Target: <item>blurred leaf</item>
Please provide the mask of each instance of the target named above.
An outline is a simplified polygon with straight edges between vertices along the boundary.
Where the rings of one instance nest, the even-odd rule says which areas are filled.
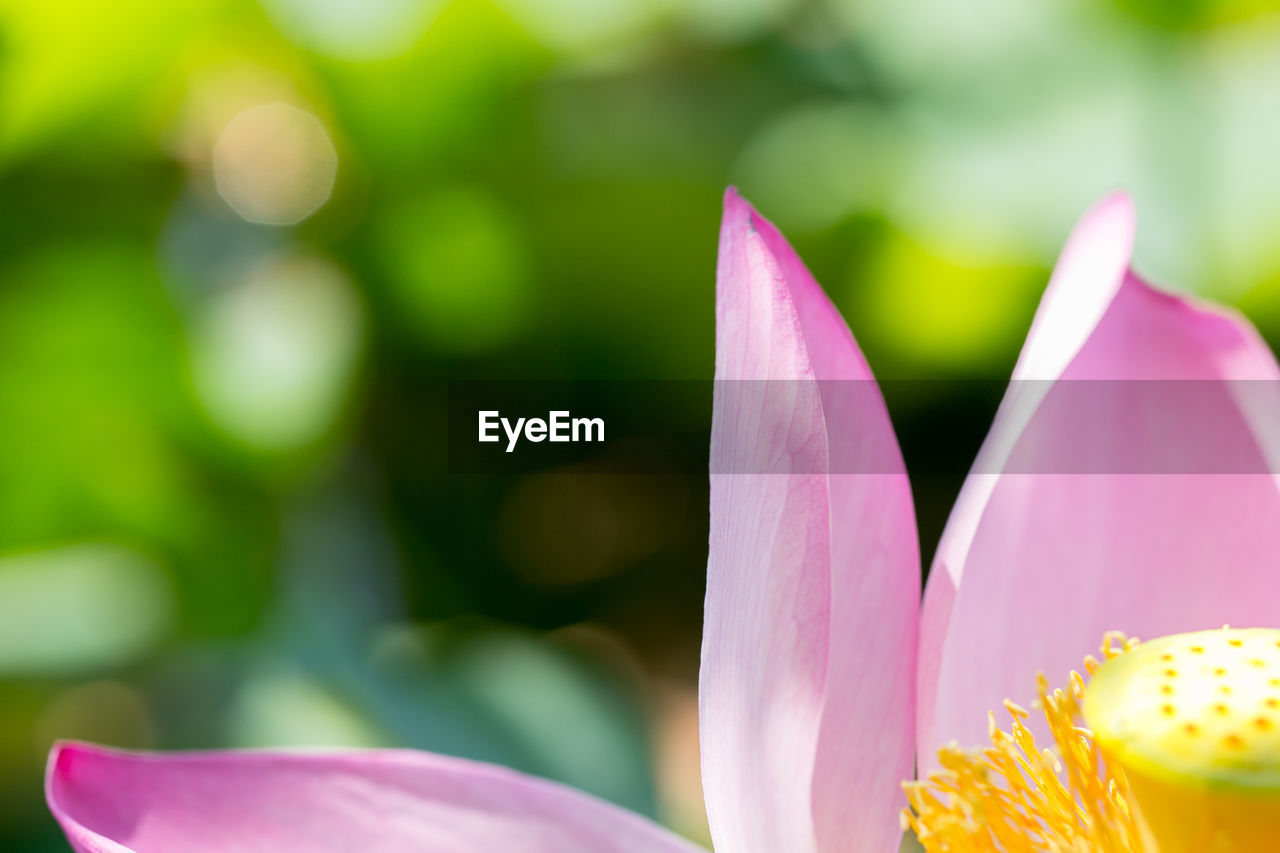
[[[1215,34],[1205,47],[1194,70],[1203,87],[1214,96],[1200,120],[1212,128],[1212,142],[1203,168],[1211,188],[1206,194],[1208,203],[1201,213],[1202,228],[1197,247],[1207,261],[1202,291],[1219,298],[1237,298],[1251,288],[1269,280],[1280,263],[1280,249],[1273,237],[1280,228],[1280,174],[1275,155],[1280,148],[1280,22],[1273,20],[1266,25]]]
[[[991,375],[995,366],[1012,362],[1039,295],[1046,272],[1026,263],[996,258],[959,258],[936,251],[900,232],[890,231],[865,268],[857,272],[850,316],[858,319],[855,332],[871,346],[886,353],[911,375]],[[892,365],[883,365],[878,372],[881,377],[892,375]]]
[[[535,347],[529,359],[555,359],[562,370],[569,358],[573,378],[685,378],[710,375],[712,359],[709,323],[713,316],[714,236],[718,225],[722,185],[656,178],[563,181],[539,199],[530,221],[545,298],[539,302],[558,343],[557,348]],[[526,368],[515,375],[530,376]]]
[[[1030,4],[1016,0],[829,0],[833,24],[843,24],[845,36],[859,39],[882,69],[911,84],[910,92],[929,85],[961,82],[983,69],[993,70],[1020,67],[1024,73],[1065,47],[1075,47],[1080,30],[1090,31],[1097,17],[1077,12],[1082,4],[1074,0],[1039,0]],[[989,79],[988,85],[998,90],[1026,81],[1015,79]],[[987,93],[975,90],[974,95],[980,97]]]
[[[211,472],[191,452],[207,442],[187,390],[180,320],[158,280],[150,254],[129,244],[87,239],[76,242],[56,241],[0,262],[6,288],[0,292],[0,487],[0,547],[13,548],[92,537],[141,541],[170,558],[183,611],[182,628],[192,633],[245,627],[256,612],[264,592],[261,574],[262,538],[270,523],[257,501],[233,483],[234,473],[224,464]]]
[[[134,0],[104,3],[93,0],[65,0],[56,4],[17,2],[0,3],[0,32],[4,49],[0,54],[0,104],[4,104],[4,121],[0,123],[0,165],[92,119],[106,119],[107,126],[137,133],[135,122],[120,122],[121,116],[136,118],[140,113],[139,91],[153,90],[187,39],[201,31],[223,0],[168,3]]]
[[[153,649],[166,629],[173,611],[170,589],[159,569],[138,555],[119,546],[81,545],[0,558],[0,674],[65,674],[124,664]]]
[[[1198,28],[1208,22],[1218,7],[1228,5],[1220,0],[1113,0],[1116,6],[1145,23],[1160,27],[1174,30]]]
[[[331,426],[346,400],[355,375],[363,336],[363,309],[348,279],[338,268],[318,258],[301,256],[270,259],[248,273],[239,283],[215,295],[203,310],[193,341],[193,377],[198,395],[216,424],[236,440],[253,449],[267,452],[296,450],[320,439]]]
[[[79,536],[105,527],[155,533],[172,521],[175,494],[182,490],[182,472],[168,436],[186,416],[178,371],[177,326],[145,254],[122,244],[84,241],[74,244],[57,244],[8,265],[6,290],[0,296],[0,513],[6,520],[0,540],[12,544]]]
[[[647,749],[640,717],[622,694],[597,672],[561,652],[513,632],[491,632],[461,646],[447,663],[449,675],[490,715],[513,732],[528,750],[539,772],[647,815],[655,810]]]
[[[109,744],[123,748],[146,748],[154,746],[154,721],[145,696],[124,682],[112,680],[101,680],[77,685],[59,692],[50,699],[36,728],[36,741],[41,753],[58,740],[74,739]]]
[[[884,209],[899,178],[903,129],[886,121],[881,112],[844,103],[816,104],[790,110],[770,123],[749,142],[734,171],[741,176],[741,190],[787,233],[827,227],[854,213]]]
[[[685,0],[671,3],[696,31],[718,40],[744,40],[785,24],[790,14],[804,5],[800,0]]]
[[[334,57],[353,60],[372,60],[393,56],[408,48],[419,38],[446,0],[302,0],[265,0],[263,6],[283,31],[299,43]]]
[[[241,685],[228,725],[228,743],[238,748],[290,747],[341,747],[370,748],[389,745],[384,738],[358,711],[322,685],[300,673],[281,668],[273,668],[254,673]]]
[[[379,246],[387,264],[387,284],[398,324],[429,348],[473,355],[508,342],[529,321],[534,302],[529,291],[532,272],[520,222],[500,199],[476,187],[456,185],[404,200],[385,211],[378,235]]]
[[[540,43],[571,55],[594,55],[606,61],[626,52],[626,48],[657,19],[655,4],[641,0],[497,0],[504,10]]]
[[[530,78],[543,65],[543,51],[526,37],[502,11],[481,0],[453,0],[440,13],[417,44],[402,55],[374,63],[329,65],[322,68],[338,117],[355,142],[365,164],[385,191],[394,196],[407,179],[428,169],[493,147],[513,113],[513,104],[521,104]]]

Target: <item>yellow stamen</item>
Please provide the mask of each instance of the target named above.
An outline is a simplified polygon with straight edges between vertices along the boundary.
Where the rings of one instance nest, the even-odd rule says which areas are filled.
[[[926,851],[1034,853],[1192,853],[1231,853],[1280,849],[1280,629],[1222,630],[1165,637],[1142,644],[1111,633],[1103,640],[1104,664],[1086,658],[1090,684],[1073,671],[1068,689],[1051,691],[1041,675],[1038,699],[1055,747],[1041,750],[1025,723],[1027,712],[1006,702],[1012,721],[1007,733],[990,723],[991,747],[981,751],[947,747],[939,753],[941,768],[922,781],[904,784],[910,807],[903,812],[903,827],[914,832]]]
[[[939,751],[940,768],[921,781],[903,783],[910,807],[902,812],[903,828],[914,832],[927,853],[986,853],[990,851],[1066,853],[1141,853],[1130,811],[1124,772],[1104,764],[1091,732],[1076,725],[1085,695],[1084,678],[1072,671],[1068,688],[1051,690],[1044,676],[1039,676],[1037,706],[1044,714],[1056,749],[1041,749],[1025,721],[1029,712],[1007,701],[1011,722],[1008,732],[997,727],[994,714],[989,717],[990,747],[984,750],[963,750],[953,744]],[[1101,647],[1106,660],[1114,659],[1138,645],[1120,634],[1107,634]],[[1084,663],[1091,674],[1100,666],[1091,656]]]

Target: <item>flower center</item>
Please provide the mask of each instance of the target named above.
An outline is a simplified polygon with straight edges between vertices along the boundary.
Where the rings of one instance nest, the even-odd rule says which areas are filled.
[[[1144,644],[1100,667],[1091,680],[1082,713],[1106,759],[1124,769],[1144,848],[1166,853],[1186,851],[1248,851],[1272,849],[1280,838],[1280,631],[1271,629],[1221,630],[1164,637]]]
[[[910,807],[903,813],[904,829],[911,829],[928,853],[978,851],[1104,853],[1232,853],[1275,849],[1280,835],[1280,629],[1222,630],[1165,637],[1140,645],[1115,633],[1103,640],[1104,664],[1087,657],[1088,684],[1074,671],[1066,690],[1051,690],[1041,675],[1037,706],[1044,714],[1054,747],[1042,748],[1026,723],[1030,713],[1006,701],[1011,723],[1006,732],[990,721],[991,747],[980,751],[949,746],[939,752],[939,768],[922,781],[904,783]]]

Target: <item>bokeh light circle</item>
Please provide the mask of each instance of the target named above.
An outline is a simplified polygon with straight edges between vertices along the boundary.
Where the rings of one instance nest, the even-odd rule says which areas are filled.
[[[330,198],[336,177],[338,159],[336,150],[326,129],[316,115],[280,101],[248,108],[231,119],[216,141],[213,152],[214,176],[218,194],[247,221],[271,225],[290,225],[305,219],[321,207]]]

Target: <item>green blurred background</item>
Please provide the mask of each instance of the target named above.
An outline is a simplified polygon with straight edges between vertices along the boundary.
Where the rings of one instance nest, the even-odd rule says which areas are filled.
[[[1242,306],[1275,342],[1280,324],[1280,18],[1252,0],[203,0],[0,1],[0,850],[65,850],[39,790],[44,753],[57,736],[161,749],[295,744],[409,745],[493,760],[572,783],[706,839],[697,774],[695,691],[706,534],[706,481],[551,471],[528,477],[446,477],[435,424],[448,378],[708,378],[712,368],[713,271],[721,191],[733,182],[789,235],[843,310],[881,377],[1006,377],[1049,269],[1075,217],[1108,188],[1131,188],[1141,213],[1138,266],[1158,281]],[[904,437],[969,424],[974,445],[916,482],[925,552],[931,547],[992,404],[936,383],[892,408]]]

